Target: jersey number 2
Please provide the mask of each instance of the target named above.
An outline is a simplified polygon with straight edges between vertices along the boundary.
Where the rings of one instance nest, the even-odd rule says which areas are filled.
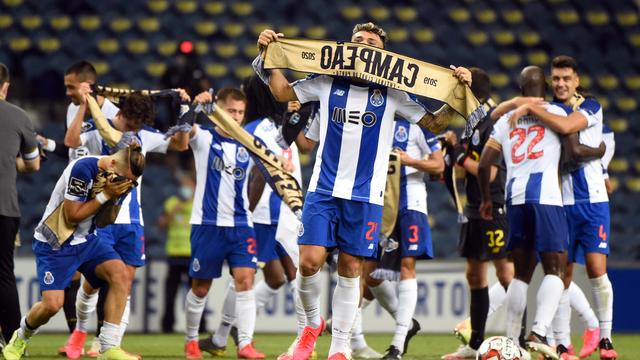
[[[544,149],[537,151],[533,149],[544,137],[545,133],[545,128],[540,125],[532,125],[526,130],[522,128],[517,128],[511,131],[509,135],[511,139],[517,136],[518,138],[512,148],[511,155],[513,164],[517,164],[521,162],[526,158],[533,160],[539,158],[544,155]],[[528,134],[535,133],[536,133],[527,147],[526,154],[516,154],[517,151],[526,139]]]

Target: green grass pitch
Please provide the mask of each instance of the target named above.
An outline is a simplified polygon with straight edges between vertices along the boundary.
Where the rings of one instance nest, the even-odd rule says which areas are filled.
[[[123,346],[128,351],[142,354],[145,360],[160,359],[184,359],[183,354],[184,337],[180,335],[134,334],[126,334]],[[409,352],[403,359],[410,360],[424,360],[439,359],[444,354],[455,350],[459,343],[453,335],[446,335],[418,334],[410,343]],[[28,349],[30,356],[26,359],[63,359],[56,355],[56,349],[66,341],[66,334],[39,334],[31,342]],[[293,339],[293,335],[281,334],[257,334],[254,339],[256,348],[266,353],[268,359],[274,359],[287,348]],[[614,334],[614,343],[619,355],[619,360],[633,360],[640,359],[640,335],[636,334],[630,335]],[[367,335],[367,340],[370,346],[382,353],[391,341],[392,334]],[[318,359],[326,359],[330,337],[325,335],[319,338],[318,347]],[[235,359],[235,348],[230,341],[225,359]],[[580,339],[574,337],[574,342],[578,347],[582,344]],[[595,354],[588,359],[596,360],[600,358]],[[207,354],[203,354],[205,359],[211,357]]]

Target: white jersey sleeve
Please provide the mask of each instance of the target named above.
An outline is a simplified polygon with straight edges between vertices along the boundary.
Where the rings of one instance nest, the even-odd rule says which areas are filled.
[[[142,142],[145,152],[166,153],[168,149],[170,142],[170,138],[165,139],[164,135],[155,129],[146,127],[138,133],[141,138]]]
[[[93,125],[89,130],[82,132],[80,136],[82,146],[86,147],[90,155],[102,155],[102,138],[99,133],[100,132]]]
[[[587,98],[580,106],[578,109],[579,112],[585,116],[588,122],[587,127],[591,127],[598,124],[598,123],[602,123],[603,116],[602,113],[602,108],[598,101],[593,98]]]
[[[420,103],[416,96],[403,91],[389,89],[388,91],[393,94],[397,101],[397,107],[396,114],[414,124],[419,122],[427,113],[427,111],[423,104]]]
[[[319,116],[317,115],[310,120],[310,123],[306,133],[305,132],[305,137],[316,142],[318,142],[320,138],[320,123]]]
[[[299,102],[303,104],[312,101],[320,101],[319,94],[327,93],[330,89],[331,83],[331,78],[325,75],[313,75],[305,79],[299,80],[291,84]]]

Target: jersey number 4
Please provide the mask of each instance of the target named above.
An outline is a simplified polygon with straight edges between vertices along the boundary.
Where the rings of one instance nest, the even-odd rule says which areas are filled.
[[[509,135],[510,139],[517,137],[516,142],[512,145],[511,155],[513,164],[517,164],[521,162],[526,158],[533,160],[542,157],[544,154],[544,149],[538,151],[534,151],[534,147],[544,138],[545,132],[545,128],[540,125],[533,125],[528,128],[529,129],[517,128],[511,131]],[[527,138],[527,135],[531,134],[535,132],[535,136],[531,140],[527,147],[526,153],[517,154],[518,149],[521,147]]]

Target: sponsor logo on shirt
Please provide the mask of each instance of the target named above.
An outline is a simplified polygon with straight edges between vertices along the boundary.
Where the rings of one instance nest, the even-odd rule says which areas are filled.
[[[71,177],[69,181],[68,188],[68,193],[73,196],[80,197],[86,197],[88,194],[88,184],[86,181],[73,177]]]
[[[370,111],[362,112],[358,110],[347,110],[344,108],[334,107],[332,113],[331,120],[338,124],[342,124],[349,123],[356,125],[362,125],[365,127],[371,127],[375,125],[377,121],[377,117],[375,113]]]

